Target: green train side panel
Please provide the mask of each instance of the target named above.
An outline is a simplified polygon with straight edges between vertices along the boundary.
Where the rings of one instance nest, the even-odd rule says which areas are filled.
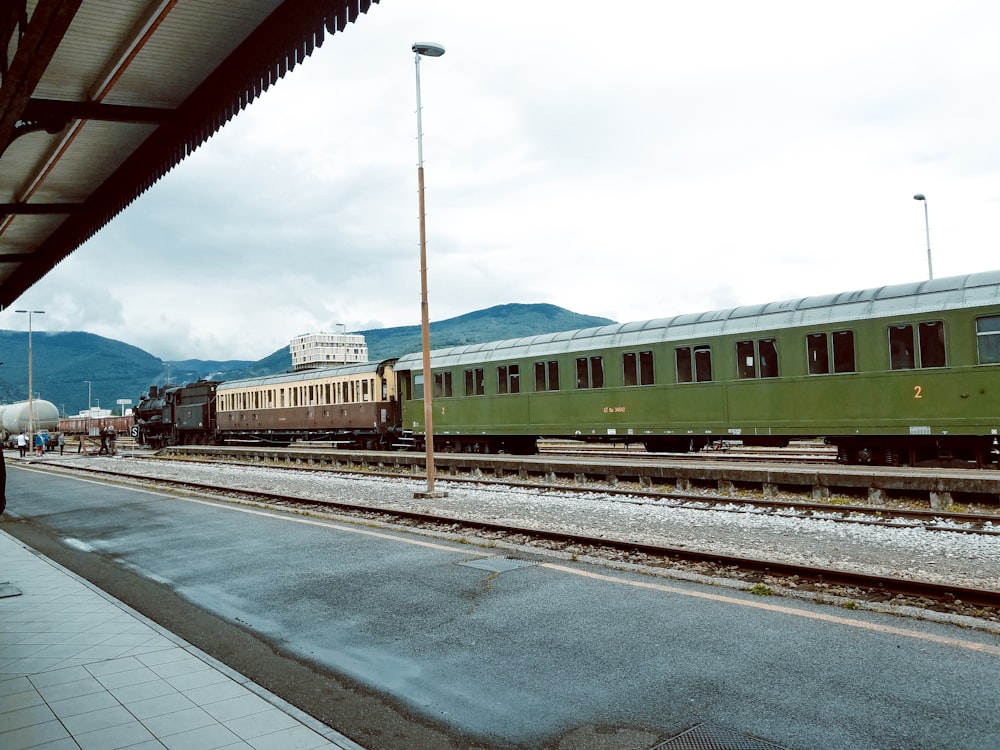
[[[433,402],[436,435],[522,435],[600,437],[659,435],[768,435],[793,436],[842,435],[972,434],[987,435],[1000,426],[1000,369],[995,366],[925,369],[867,374],[832,375],[691,384],[440,398]],[[404,427],[423,433],[423,401],[404,401]]]
[[[602,437],[681,435],[745,436],[958,435],[992,435],[1000,428],[1000,364],[979,365],[975,318],[1000,314],[1000,308],[992,307],[903,314],[893,317],[757,332],[751,335],[725,335],[696,340],[645,345],[655,355],[656,385],[621,387],[621,354],[636,348],[615,348],[557,355],[564,388],[560,391],[532,392],[534,358],[476,364],[487,370],[487,389],[494,388],[496,364],[519,364],[524,392],[512,395],[458,396],[434,400],[436,435],[518,435]],[[888,326],[900,323],[916,323],[942,319],[946,328],[947,367],[888,371]],[[806,333],[853,330],[857,373],[806,375]],[[774,337],[778,344],[781,377],[770,379],[736,379],[734,350],[738,339]],[[674,347],[711,343],[714,381],[703,383],[674,383]],[[567,388],[577,355],[603,355],[607,387],[596,389]],[[420,399],[403,402],[405,428],[423,432],[423,405]],[[452,371],[456,383],[464,382],[459,369]]]

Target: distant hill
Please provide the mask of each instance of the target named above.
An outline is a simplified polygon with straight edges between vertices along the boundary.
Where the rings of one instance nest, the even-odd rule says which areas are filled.
[[[32,336],[33,389],[38,397],[52,402],[64,413],[75,413],[88,407],[88,393],[92,404],[114,409],[118,398],[137,398],[137,383],[163,380],[166,370],[161,360],[138,348],[122,342],[83,332],[53,332],[35,331]],[[0,350],[5,361],[0,369],[0,397],[6,403],[28,399],[28,333],[0,330]]]
[[[431,349],[436,349],[607,325],[615,322],[605,318],[574,313],[550,304],[505,304],[430,324]],[[421,326],[413,326],[357,331],[366,337],[370,359],[375,360],[401,356],[421,350]]]
[[[65,414],[76,414],[91,405],[118,410],[117,399],[131,399],[134,404],[154,384],[175,383],[191,382],[201,378],[227,380],[281,373],[292,369],[290,350],[287,346],[258,361],[233,360],[215,361],[192,359],[166,362],[143,350],[123,342],[83,332],[51,332],[37,331],[32,334],[33,389],[38,397],[52,402]],[[550,304],[508,304],[482,310],[430,324],[431,348],[441,348],[605,325],[615,322],[605,318],[578,314]],[[28,389],[28,333],[0,330],[0,349],[4,358],[0,371],[0,404],[26,400]],[[357,331],[366,336],[370,360],[379,360],[419,351],[421,347],[420,325]]]

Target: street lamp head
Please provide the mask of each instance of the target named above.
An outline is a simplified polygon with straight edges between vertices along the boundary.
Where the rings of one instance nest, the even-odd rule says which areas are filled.
[[[412,45],[412,51],[420,55],[432,57],[441,57],[445,52],[444,47],[436,43],[424,42],[417,42]]]
[[[922,194],[918,193],[913,196],[914,200],[923,201],[927,200],[923,194]]]

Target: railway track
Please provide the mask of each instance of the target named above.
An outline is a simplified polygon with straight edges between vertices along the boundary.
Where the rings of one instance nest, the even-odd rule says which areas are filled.
[[[860,601],[906,603],[929,609],[974,616],[1000,622],[1000,590],[964,586],[791,563],[769,559],[721,554],[684,547],[656,545],[610,535],[595,536],[542,528],[386,506],[299,497],[283,493],[233,488],[217,484],[125,473],[108,469],[51,462],[33,467],[102,477],[109,480],[197,493],[229,501],[248,503],[300,513],[330,514],[442,532],[461,538],[475,536],[491,544],[504,543],[524,548],[539,547],[578,557],[596,558],[653,568],[682,569],[708,575],[739,579],[750,592],[764,595],[786,586],[840,601],[851,609]],[[993,533],[990,528],[973,533]]]
[[[789,514],[798,517],[822,516],[827,520],[839,523],[856,524],[860,523],[888,527],[906,526],[931,531],[943,531],[1000,536],[1000,515],[990,512],[968,512],[865,503],[860,501],[826,502],[770,497],[758,497],[748,492],[738,496],[708,492],[685,492],[586,482],[580,483],[541,481],[519,481],[511,477],[493,478],[486,476],[459,476],[450,474],[447,481],[459,484],[527,488],[536,491],[554,491],[583,494],[592,493],[597,485],[602,494],[625,498],[633,498],[641,502],[653,502],[664,507],[682,507],[736,513],[768,512]],[[372,470],[366,467],[358,472],[366,476],[378,476],[413,479],[414,472],[387,469]],[[355,470],[341,465],[337,467],[276,463],[274,468],[292,468],[300,470],[350,472]],[[257,456],[247,460],[246,465],[261,465]]]

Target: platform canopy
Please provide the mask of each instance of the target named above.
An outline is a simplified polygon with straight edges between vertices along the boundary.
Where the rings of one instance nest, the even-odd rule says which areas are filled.
[[[330,35],[356,20],[379,0],[5,0],[0,9],[0,95],[0,309],[4,309],[263,92],[311,54]]]

